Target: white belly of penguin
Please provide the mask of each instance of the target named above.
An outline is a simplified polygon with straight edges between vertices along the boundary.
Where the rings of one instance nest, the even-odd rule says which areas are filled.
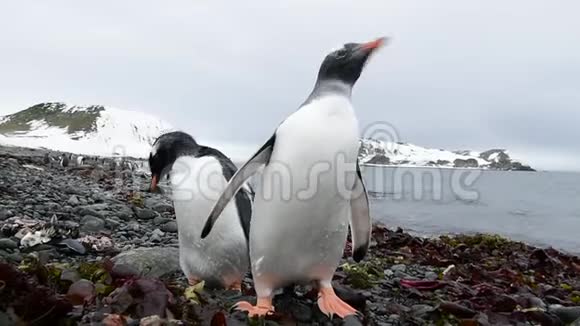
[[[193,275],[204,280],[222,282],[228,284],[241,279],[249,267],[247,247],[234,199],[225,208],[220,219],[216,223],[213,232],[205,239],[201,240],[200,236],[205,220],[227,183],[224,177],[220,163],[213,157],[205,157],[197,158],[190,156],[183,156],[176,160],[170,173],[170,179],[176,217],[178,226],[179,249],[181,268],[187,276]]]
[[[356,176],[355,171],[358,152],[358,123],[349,100],[343,97],[329,96],[305,106],[288,118],[278,129],[273,152],[269,163],[265,168],[257,183],[254,214],[250,232],[250,251],[253,275],[261,276],[273,287],[279,287],[290,282],[298,282],[331,278],[342,256],[347,235],[350,212],[349,195]]]

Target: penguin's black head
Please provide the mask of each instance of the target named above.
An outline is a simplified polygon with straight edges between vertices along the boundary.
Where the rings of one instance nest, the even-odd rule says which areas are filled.
[[[149,166],[151,171],[152,177],[150,188],[152,192],[156,190],[157,184],[168,172],[177,158],[183,155],[191,155],[195,153],[198,147],[198,145],[191,135],[180,131],[165,133],[157,138],[153,144],[149,159]]]
[[[338,80],[352,86],[356,83],[367,61],[371,54],[385,43],[386,38],[381,38],[367,43],[347,43],[341,48],[332,52],[326,56],[321,65],[318,76],[318,81],[333,80]]]

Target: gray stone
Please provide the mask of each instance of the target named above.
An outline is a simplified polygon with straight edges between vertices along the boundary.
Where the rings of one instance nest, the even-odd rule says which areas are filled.
[[[535,307],[542,308],[540,309],[546,310],[547,307],[543,300],[535,296],[531,296],[531,295],[527,297],[529,302],[530,306]]]
[[[396,265],[392,265],[390,269],[394,272],[405,272],[407,268],[406,265],[402,264],[398,264]]]
[[[113,230],[119,227],[121,224],[120,222],[112,218],[108,218],[106,219],[105,220],[106,224],[108,228]]]
[[[6,209],[0,209],[0,220],[5,220],[13,216],[13,214],[10,210]]]
[[[97,204],[92,204],[87,207],[90,209],[92,209],[98,211],[106,210],[106,209],[110,208],[110,205],[106,203],[99,203]]]
[[[110,207],[112,214],[118,216],[121,220],[128,221],[134,216],[134,212],[127,206],[126,205],[118,204],[119,205],[114,205]]]
[[[144,208],[146,209],[136,208],[135,209],[135,215],[136,213],[138,219],[147,220],[153,219],[158,216],[160,214],[150,209]]]
[[[131,222],[127,225],[127,227],[128,229],[136,232],[140,230],[140,226],[138,222],[134,221],[133,221]]]
[[[160,203],[160,201],[158,198],[152,197],[154,198],[145,198],[143,202],[143,206],[146,208],[148,208],[152,209],[152,208]]]
[[[18,244],[14,241],[10,239],[6,238],[2,238],[1,240],[0,238],[0,249],[14,249],[18,248]]]
[[[61,207],[61,205],[57,203],[53,202],[50,202],[46,204],[46,210],[53,211],[59,210]]]
[[[62,222],[63,223],[63,227],[67,229],[75,229],[79,228],[80,224],[74,221],[69,221],[67,220]]]
[[[580,306],[564,307],[566,306],[556,305],[550,305],[549,307],[549,311],[553,314],[557,316],[561,321],[567,324],[570,323],[574,322],[578,319],[580,318]]]
[[[80,206],[75,209],[75,213],[78,215],[83,216],[87,215],[94,216],[102,218],[103,217],[102,214],[94,209],[89,205],[90,206]]]
[[[173,210],[173,206],[168,204],[162,203],[160,203],[152,207],[152,209],[160,213],[167,212],[169,212]]]
[[[74,239],[63,239],[59,244],[59,245],[67,248],[79,254],[83,255],[87,252],[86,251],[85,247],[78,241]]]
[[[175,221],[169,221],[161,226],[160,229],[165,232],[176,233],[178,230],[177,222]]]
[[[99,202],[100,203],[104,202],[107,198],[103,195],[99,193],[93,193],[91,197],[95,202]]]
[[[417,279],[417,278],[412,276],[407,273],[399,271],[396,271],[394,274],[394,278],[401,279]]]
[[[121,264],[133,267],[141,276],[152,277],[160,277],[172,273],[180,271],[179,260],[179,250],[176,248],[167,248],[160,247],[156,248],[138,248],[121,253],[111,260],[116,264]]]
[[[173,219],[169,218],[163,217],[159,215],[153,219],[153,223],[156,225],[161,225],[166,223],[172,220]]]
[[[437,280],[439,277],[437,273],[433,272],[426,272],[425,275],[425,279],[430,280]]]
[[[82,191],[77,187],[73,187],[73,186],[68,185],[64,187],[63,186],[62,190],[64,193],[69,194],[82,195]]]
[[[411,314],[416,317],[419,318],[423,319],[429,314],[435,310],[435,308],[429,305],[423,304],[419,304],[411,306]]]
[[[134,267],[118,263],[113,266],[111,273],[113,275],[116,277],[126,277],[137,276],[139,275],[139,271],[137,271]]]
[[[82,219],[80,223],[81,225],[80,230],[84,232],[98,232],[104,229],[105,226],[105,222],[100,218],[95,216],[87,215],[82,218]]]
[[[81,278],[80,274],[75,270],[70,269],[66,269],[62,271],[60,279],[64,281],[68,281],[72,283],[79,281]]]
[[[72,206],[76,206],[80,204],[80,201],[79,201],[77,196],[76,195],[72,195],[67,202],[68,204]]]
[[[34,198],[26,198],[23,202],[23,204],[28,205],[33,205],[37,203],[37,200]]]
[[[6,255],[6,260],[14,262],[19,263],[23,260],[23,256],[19,253],[14,253]]]
[[[356,315],[351,315],[345,317],[342,322],[342,325],[347,326],[361,326],[363,325]]]

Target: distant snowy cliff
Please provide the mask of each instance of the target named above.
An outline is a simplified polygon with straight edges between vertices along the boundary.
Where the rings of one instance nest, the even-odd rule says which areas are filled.
[[[0,145],[40,148],[85,155],[108,156],[128,156],[136,158],[147,158],[152,142],[162,133],[174,130],[170,124],[152,115],[97,105],[89,106],[73,106],[56,102],[38,104],[19,112],[0,118]],[[483,152],[465,151],[457,151],[453,152],[440,149],[430,149],[407,143],[385,143],[375,139],[361,139],[359,158],[365,164],[386,165],[423,166],[458,168],[478,168],[504,170],[517,170],[534,171],[531,167],[511,158],[506,150],[494,149]]]
[[[501,149],[493,149],[483,152],[467,151],[457,151],[453,152],[440,149],[430,149],[407,143],[387,143],[374,139],[362,139],[359,155],[359,159],[365,164],[382,165],[424,166],[458,168],[477,168],[503,170],[534,171],[531,167],[510,157],[507,150]]]
[[[34,148],[44,148],[61,151],[88,155],[109,156],[130,156],[138,158],[145,158],[148,154],[152,143],[160,134],[173,129],[170,124],[151,115],[145,113],[124,110],[96,105],[92,106],[72,106],[58,103],[41,103],[19,112],[0,118],[0,144]]]

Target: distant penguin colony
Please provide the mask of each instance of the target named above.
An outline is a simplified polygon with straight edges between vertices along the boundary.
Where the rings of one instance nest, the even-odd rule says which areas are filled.
[[[210,237],[212,228],[217,227],[218,219],[233,196],[258,169],[263,167],[261,181],[257,184],[250,233],[250,252],[251,268],[258,303],[238,302],[236,309],[248,312],[250,316],[262,316],[273,312],[272,298],[276,290],[295,283],[315,281],[318,287],[318,305],[321,311],[329,316],[337,315],[341,317],[357,314],[356,310],[335,295],[331,282],[342,255],[350,222],[353,244],[353,259],[358,262],[363,259],[369,246],[371,227],[368,200],[358,161],[359,135],[358,123],[351,101],[352,88],[358,79],[368,59],[384,42],[383,38],[361,44],[349,43],[326,56],[320,67],[317,80],[313,90],[301,107],[279,125],[272,136],[231,179],[209,215],[201,237]],[[325,173],[319,174],[315,192],[307,194],[301,193],[305,189],[312,189],[310,174],[319,162],[328,162]],[[282,182],[274,182],[280,175],[289,176]],[[343,162],[344,167],[340,167],[336,160]]]
[[[205,280],[206,286],[240,290],[242,280],[249,268],[249,261],[247,240],[252,212],[251,190],[247,188],[240,190],[235,196],[235,201],[224,207],[221,220],[215,226],[214,232],[204,240],[201,239],[200,232],[213,205],[237,169],[231,160],[217,149],[200,145],[188,134],[181,132],[172,132],[161,135],[154,143],[149,157],[149,164],[151,172],[151,191],[155,191],[161,179],[168,178],[178,226],[179,256],[181,269],[192,285]]]

